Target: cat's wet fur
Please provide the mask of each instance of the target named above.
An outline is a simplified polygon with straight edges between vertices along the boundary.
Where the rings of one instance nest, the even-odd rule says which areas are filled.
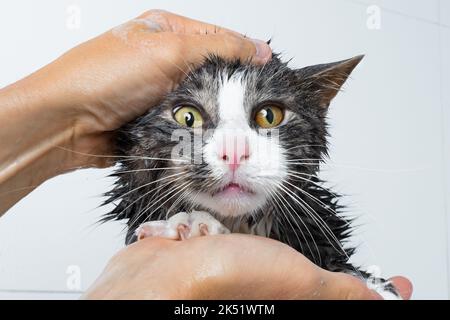
[[[366,278],[370,276],[348,262],[355,250],[346,243],[352,232],[351,221],[340,216],[344,208],[339,204],[340,196],[326,188],[318,176],[319,165],[327,156],[327,108],[352,71],[361,60],[362,56],[334,63],[318,65],[295,70],[275,56],[263,67],[237,61],[229,62],[217,57],[211,57],[199,68],[190,73],[186,79],[158,105],[153,107],[145,114],[117,131],[116,146],[117,154],[123,157],[115,174],[117,178],[114,188],[107,194],[109,203],[115,203],[115,208],[105,216],[105,220],[127,220],[129,229],[126,238],[127,244],[137,241],[134,232],[139,225],[150,220],[163,220],[180,211],[203,210],[210,212],[233,231],[250,230],[253,225],[264,222],[265,235],[290,245],[321,267],[331,271],[342,271]],[[171,139],[172,132],[181,127],[169,115],[176,104],[183,102],[201,106],[205,114],[204,129],[214,130],[220,122],[220,113],[217,107],[219,90],[222,84],[238,75],[245,89],[245,106],[247,114],[251,114],[253,108],[266,101],[276,102],[294,114],[285,124],[279,127],[279,143],[289,161],[285,163],[289,171],[298,173],[298,177],[285,176],[284,191],[279,190],[278,196],[273,196],[261,207],[246,215],[234,218],[224,217],[199,203],[194,203],[189,200],[197,192],[207,192],[212,188],[211,169],[205,161],[200,164],[171,163],[172,149],[178,142]],[[186,186],[191,193],[183,198],[175,195]],[[190,174],[164,178],[177,172],[181,169]],[[387,284],[384,289],[394,292],[392,286]],[[257,130],[252,122],[248,124],[252,129]],[[160,169],[171,167],[180,167],[180,169]],[[300,161],[294,159],[316,159]],[[232,225],[245,226],[240,228]]]

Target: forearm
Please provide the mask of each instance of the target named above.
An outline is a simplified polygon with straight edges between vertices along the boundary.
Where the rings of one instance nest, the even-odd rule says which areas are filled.
[[[201,63],[208,54],[216,54],[229,59],[251,60],[257,63],[265,63],[271,58],[271,51],[267,43],[249,39],[232,31],[158,10],[147,12],[123,25],[105,33],[72,49],[56,60],[30,76],[0,91],[0,215],[46,179],[78,167],[95,166],[103,167],[110,163],[112,148],[111,137],[114,130],[144,113],[179,83],[190,69]]]
[[[78,165],[75,157],[64,149],[73,149],[73,143],[77,134],[75,130],[76,126],[74,122],[77,118],[72,115],[72,111],[59,101],[60,95],[48,92],[58,84],[49,85],[48,80],[38,72],[12,85],[0,90],[0,117],[1,121],[0,132],[0,181],[0,216],[20,199],[31,191],[45,180],[58,174],[65,172]]]

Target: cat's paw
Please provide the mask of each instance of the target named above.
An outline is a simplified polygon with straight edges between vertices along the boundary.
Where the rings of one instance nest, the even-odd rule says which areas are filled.
[[[159,237],[176,240],[183,240],[198,236],[230,233],[230,231],[217,220],[207,212],[201,211],[194,211],[190,213],[181,212],[174,215],[167,220],[151,221],[141,224],[135,231],[138,240],[139,240],[149,237]]]

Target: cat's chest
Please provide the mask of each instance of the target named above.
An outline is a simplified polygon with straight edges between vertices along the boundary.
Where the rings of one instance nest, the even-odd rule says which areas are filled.
[[[248,218],[244,217],[240,218],[236,218],[220,219],[220,222],[226,227],[233,233],[240,233],[256,235],[265,237],[269,237],[273,233],[274,221],[273,215],[269,214],[258,215],[258,218]]]

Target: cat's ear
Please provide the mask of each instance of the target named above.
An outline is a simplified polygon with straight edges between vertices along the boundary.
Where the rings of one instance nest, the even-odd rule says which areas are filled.
[[[363,59],[364,55],[360,55],[353,58],[332,63],[316,65],[307,67],[297,70],[297,73],[301,82],[302,88],[313,94],[318,101],[320,106],[324,108],[328,107],[331,101],[337,94],[353,70],[359,63]]]

